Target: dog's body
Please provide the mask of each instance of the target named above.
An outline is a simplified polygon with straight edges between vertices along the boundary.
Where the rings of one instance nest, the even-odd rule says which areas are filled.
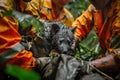
[[[45,25],[44,38],[46,42],[45,43],[45,49],[47,54],[49,54],[51,50],[54,50],[60,53],[62,53],[72,55],[74,54],[74,50],[75,50],[72,45],[75,39],[74,36],[74,32],[76,28],[75,27],[73,28],[67,28],[67,26],[61,22],[55,21],[51,22],[46,22]]]

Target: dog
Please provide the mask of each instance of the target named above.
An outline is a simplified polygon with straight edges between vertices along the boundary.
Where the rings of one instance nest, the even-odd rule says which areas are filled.
[[[74,52],[75,50],[72,45],[73,45],[73,43],[75,39],[74,34],[75,29],[76,31],[76,27],[70,28],[67,27],[64,23],[57,21],[53,21],[51,22],[47,22],[43,25],[45,26],[44,29],[44,42],[45,40],[44,45],[46,52],[46,54],[49,55],[52,50],[54,50],[60,53],[71,55],[74,55]]]

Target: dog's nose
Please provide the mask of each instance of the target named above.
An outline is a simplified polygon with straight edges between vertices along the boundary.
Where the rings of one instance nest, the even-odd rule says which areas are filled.
[[[64,43],[61,45],[61,50],[63,54],[67,54],[68,50],[69,52],[69,48],[68,44]]]
[[[64,51],[63,54],[67,54],[67,51]]]

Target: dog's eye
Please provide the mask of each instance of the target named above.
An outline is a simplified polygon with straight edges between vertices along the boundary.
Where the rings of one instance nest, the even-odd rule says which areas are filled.
[[[63,41],[64,40],[60,40],[59,43],[61,44]]]
[[[69,43],[70,45],[71,41],[68,37],[67,39],[67,43]]]

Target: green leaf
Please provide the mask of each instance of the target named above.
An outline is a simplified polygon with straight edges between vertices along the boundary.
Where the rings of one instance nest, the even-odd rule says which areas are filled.
[[[7,65],[6,72],[7,73],[19,79],[20,80],[41,80],[40,75],[37,73],[33,71],[27,70],[20,67],[11,65]]]
[[[14,10],[9,10],[11,11],[7,11],[3,13],[4,18],[6,16],[7,16],[11,15],[15,17],[18,21],[21,27],[24,29],[31,26],[36,28],[40,33],[40,35],[43,35],[43,29],[44,27],[43,22],[40,21],[40,20],[33,16],[29,14],[22,13],[18,11]]]
[[[2,14],[4,18],[6,16],[12,15],[12,10],[8,10],[10,11],[7,11]]]
[[[78,56],[85,60],[91,60],[89,59],[93,58],[101,53],[102,53],[102,49],[101,48],[99,44],[98,46],[99,42],[98,44],[98,38],[96,34],[93,29],[92,29],[85,39],[82,40],[79,44],[78,48],[76,52],[76,56],[78,57]]]
[[[44,26],[42,25],[44,24],[37,19],[38,18],[31,16],[33,15],[23,13],[13,10],[12,13],[12,15],[14,15],[16,19],[20,22],[20,25],[24,28],[29,27],[31,25],[37,28]]]

